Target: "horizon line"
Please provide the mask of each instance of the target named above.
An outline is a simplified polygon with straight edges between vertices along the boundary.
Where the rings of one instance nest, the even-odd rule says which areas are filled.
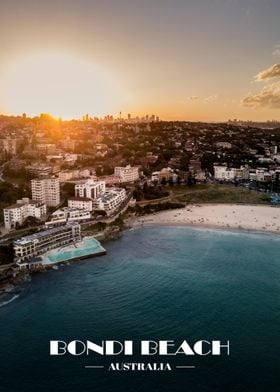
[[[55,117],[51,113],[43,112],[42,113],[32,116],[27,115],[26,113],[18,114],[10,114],[0,113],[0,117],[22,118],[29,119],[33,119],[44,116],[50,116],[53,120],[58,121],[68,122],[75,121],[94,121],[131,122],[137,121],[161,122],[179,122],[202,123],[237,123],[241,122],[256,123],[280,123],[280,119],[252,120],[254,119],[240,119],[232,118],[234,119],[214,120],[207,120],[199,119],[195,120],[185,119],[169,119],[159,118],[159,120],[145,119],[145,116],[137,116],[130,119],[126,117],[121,118],[115,117],[110,114],[103,116],[91,116],[86,113],[80,118],[76,117],[66,119],[61,116]],[[88,120],[84,120],[83,117],[88,115],[89,116]],[[113,119],[106,119],[107,116],[113,116]]]

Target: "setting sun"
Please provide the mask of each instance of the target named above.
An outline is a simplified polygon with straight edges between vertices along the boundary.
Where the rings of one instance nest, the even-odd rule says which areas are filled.
[[[5,85],[2,91],[6,111],[18,114],[26,112],[30,115],[36,115],[42,112],[48,112],[57,117],[61,116],[66,119],[77,118],[81,117],[83,114],[88,113],[100,116],[112,112],[117,112],[119,109],[119,104],[118,97],[121,91],[120,85],[113,74],[97,65],[89,63],[73,56],[55,53],[30,55],[20,58],[10,66],[5,76]]]

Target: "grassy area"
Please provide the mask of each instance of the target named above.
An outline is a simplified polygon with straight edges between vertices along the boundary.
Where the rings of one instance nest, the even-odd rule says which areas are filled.
[[[186,193],[186,192],[190,193],[191,192],[195,192],[209,189],[210,185],[211,186],[213,185],[205,184],[198,184],[190,186],[178,185],[171,186],[167,189],[172,192],[173,195],[182,195]]]
[[[240,187],[236,187],[233,185],[207,184],[202,185],[195,185],[189,188],[182,190],[177,189],[173,192],[172,197],[173,201],[176,201],[190,203],[233,203],[256,204],[270,204],[270,198],[266,195],[259,192]]]

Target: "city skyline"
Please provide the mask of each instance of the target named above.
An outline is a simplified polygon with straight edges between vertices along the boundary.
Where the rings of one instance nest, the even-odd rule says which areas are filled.
[[[97,2],[84,0],[80,1],[25,1],[13,0],[1,5],[0,26],[0,42],[3,54],[0,61],[0,113],[20,115],[25,112],[32,117],[46,111],[62,119],[80,118],[86,113],[102,117],[110,113],[117,117],[121,110],[125,117],[128,113],[154,113],[164,120],[215,121],[225,121],[230,118],[261,121],[272,119],[279,120],[280,96],[280,44],[278,19],[280,6],[275,0],[269,0],[265,4],[259,0],[215,0],[210,3],[205,0],[146,1],[126,0]]]

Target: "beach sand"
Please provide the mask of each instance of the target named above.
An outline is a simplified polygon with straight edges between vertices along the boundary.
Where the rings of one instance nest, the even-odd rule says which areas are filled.
[[[195,226],[213,228],[247,230],[280,233],[280,208],[271,206],[253,205],[216,204],[204,204],[202,205],[189,205],[182,209],[170,210],[144,216],[138,218],[133,221],[132,226],[135,227],[150,225],[160,225]]]

